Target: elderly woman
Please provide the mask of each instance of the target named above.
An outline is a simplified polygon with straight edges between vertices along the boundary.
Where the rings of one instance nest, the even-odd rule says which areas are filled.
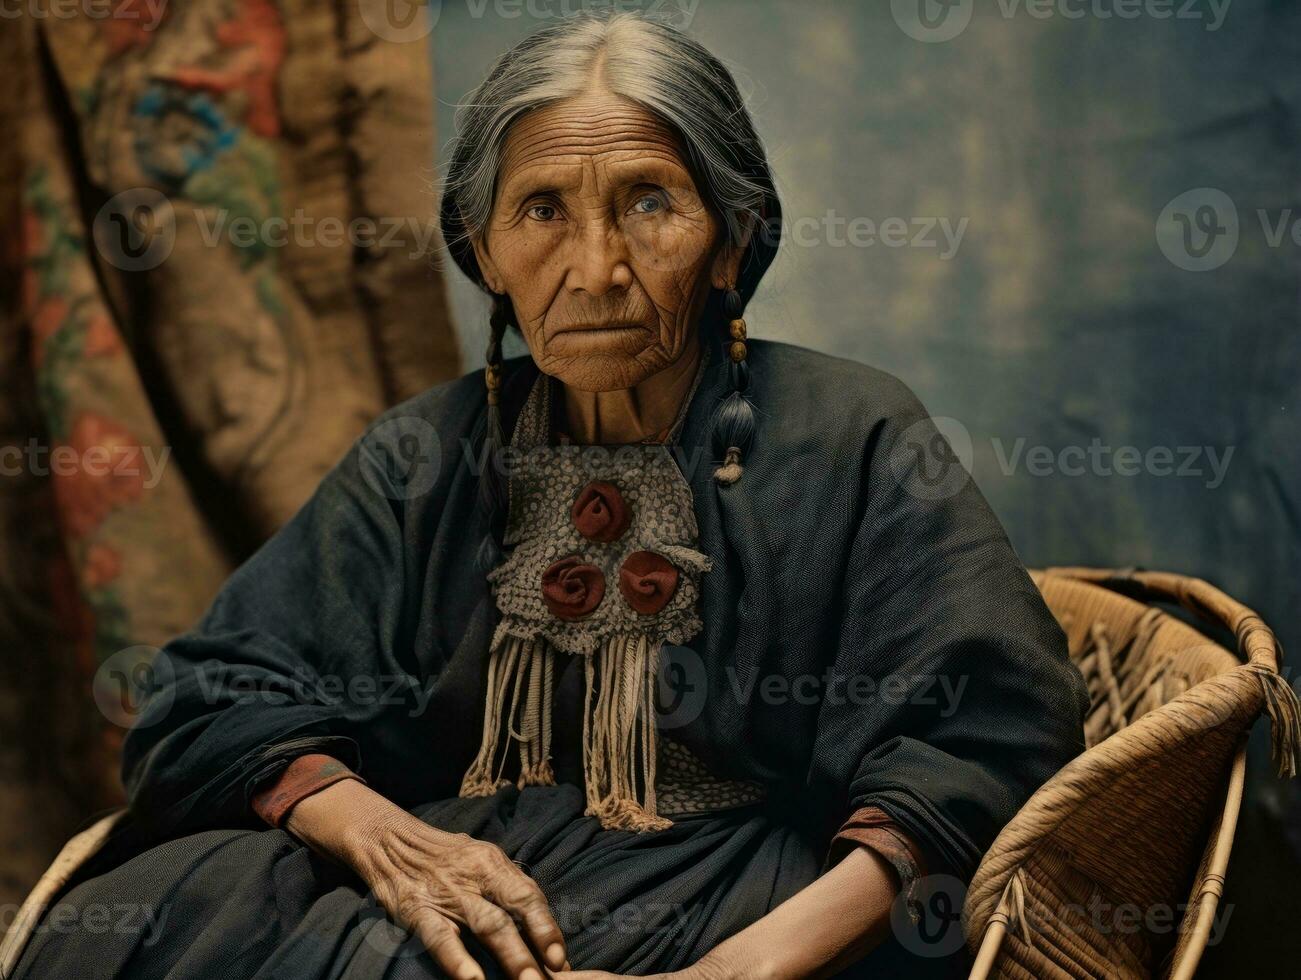
[[[441,210],[453,259],[492,299],[487,370],[430,391],[380,420],[293,521],[233,577],[202,623],[161,655],[157,693],[125,746],[132,821],[65,894],[63,907],[129,904],[140,911],[137,930],[42,929],[25,952],[17,977],[505,977],[522,980],[575,971],[702,978],[945,973],[953,962],[911,953],[890,925],[892,905],[926,873],[965,877],[1025,798],[1082,746],[1083,693],[1058,629],[986,504],[965,478],[937,480],[927,453],[941,444],[923,409],[899,380],[867,367],[748,337],[743,312],[776,252],[782,214],[762,147],[729,72],[699,45],[665,26],[627,15],[558,22],[509,50],[466,104]],[[503,334],[518,329],[531,356],[502,362]]]

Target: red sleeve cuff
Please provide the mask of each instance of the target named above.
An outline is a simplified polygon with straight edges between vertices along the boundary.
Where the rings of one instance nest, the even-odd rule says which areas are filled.
[[[902,893],[907,896],[916,880],[926,874],[924,857],[916,843],[881,809],[869,806],[857,810],[842,826],[832,840],[825,865],[830,867],[838,862],[855,846],[865,846],[876,852],[890,864],[899,876]]]
[[[303,799],[338,782],[349,779],[366,782],[343,763],[331,756],[322,754],[310,754],[296,758],[280,776],[256,793],[251,800],[252,809],[270,826],[279,828],[294,806]]]

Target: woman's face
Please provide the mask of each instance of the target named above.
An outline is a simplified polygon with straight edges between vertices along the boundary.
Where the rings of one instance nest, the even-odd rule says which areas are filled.
[[[473,244],[489,289],[510,296],[522,334],[540,370],[584,391],[606,391],[632,387],[676,361],[685,351],[711,284],[722,289],[734,280],[738,250],[720,247],[720,225],[704,202],[684,162],[678,140],[665,124],[635,103],[609,93],[595,92],[537,110],[516,121],[506,139],[492,215],[485,231]]]

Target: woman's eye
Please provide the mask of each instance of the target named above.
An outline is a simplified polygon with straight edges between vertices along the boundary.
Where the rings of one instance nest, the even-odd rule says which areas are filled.
[[[552,205],[546,204],[537,204],[530,207],[527,212],[530,217],[536,220],[543,221],[548,221],[553,220],[556,216],[556,210]]]
[[[656,213],[663,209],[664,203],[659,196],[651,194],[646,194],[636,200],[632,209],[632,213],[645,214],[651,214]]]

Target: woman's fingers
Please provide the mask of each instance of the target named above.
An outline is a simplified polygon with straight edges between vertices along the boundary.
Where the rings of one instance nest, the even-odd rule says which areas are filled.
[[[469,954],[460,938],[460,929],[453,923],[433,908],[426,908],[411,916],[411,927],[436,962],[455,980],[484,980],[484,972],[476,960]]]
[[[464,916],[472,932],[491,951],[498,962],[513,980],[543,980],[543,972],[534,956],[521,936],[511,915],[501,908],[483,898],[475,896],[465,898],[462,907]]]
[[[562,969],[566,961],[566,952],[563,932],[556,923],[544,894],[534,880],[516,869],[512,863],[509,870],[505,870],[486,885],[485,895],[523,923],[532,948],[540,954],[548,967],[554,970]]]

